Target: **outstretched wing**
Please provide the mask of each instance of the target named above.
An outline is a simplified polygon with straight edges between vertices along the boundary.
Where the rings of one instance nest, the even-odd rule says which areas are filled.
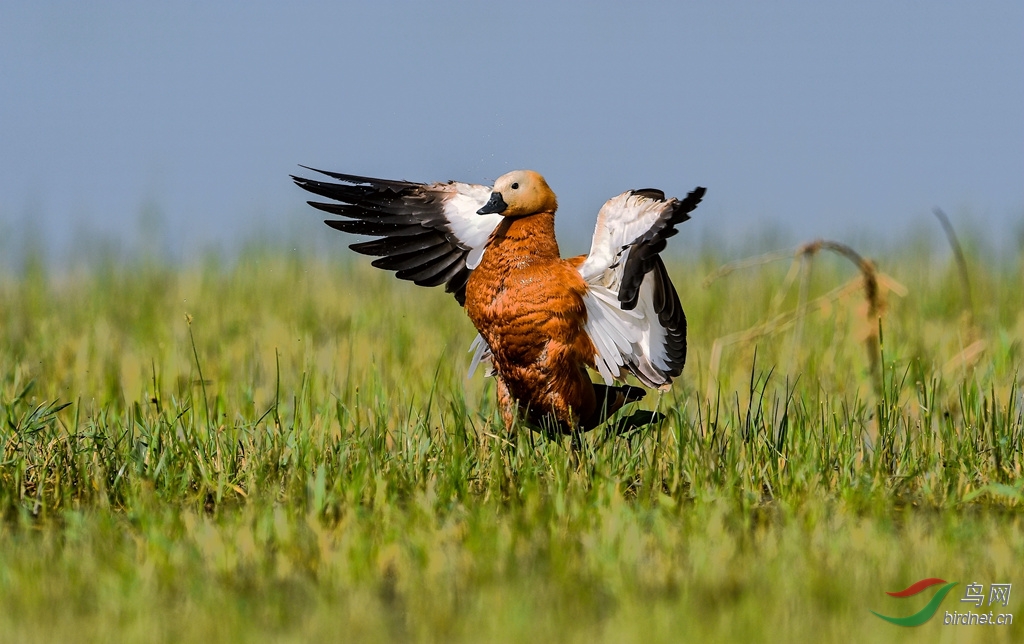
[[[423,286],[446,285],[445,290],[454,294],[461,305],[465,300],[465,287],[471,271],[479,264],[489,236],[503,218],[498,214],[478,215],[477,211],[487,202],[491,189],[486,186],[454,182],[428,184],[378,179],[306,168],[335,179],[340,183],[291,176],[298,186],[337,203],[309,201],[310,206],[345,218],[324,220],[327,225],[344,232],[380,238],[350,245],[351,250],[378,258],[371,263],[375,267],[396,271],[396,276]]]
[[[676,226],[688,219],[705,194],[705,188],[697,187],[684,200],[666,199],[663,192],[651,189],[628,191],[609,200],[600,210],[590,253],[577,268],[590,287],[584,298],[588,315],[586,330],[596,348],[595,364],[607,384],[632,372],[646,386],[657,387],[666,386],[681,373],[686,357],[686,319],[677,294],[659,254],[666,246],[667,239],[677,233]]]

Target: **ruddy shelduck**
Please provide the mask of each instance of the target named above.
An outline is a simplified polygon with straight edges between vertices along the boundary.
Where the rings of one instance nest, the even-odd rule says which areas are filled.
[[[488,374],[495,377],[499,408],[506,427],[512,429],[518,416],[535,428],[567,433],[596,428],[624,405],[644,397],[644,388],[613,384],[631,374],[644,385],[665,390],[682,371],[686,355],[686,321],[680,301],[659,254],[704,196],[705,188],[697,187],[680,201],[654,189],[630,190],[608,200],[599,211],[590,254],[562,260],[555,237],[554,217],[558,202],[542,175],[530,170],[515,170],[498,178],[493,187],[455,182],[424,184],[318,171],[341,183],[292,177],[298,186],[338,203],[308,202],[316,208],[344,218],[325,221],[332,229],[380,238],[350,245],[356,252],[377,257],[372,266],[397,272],[397,277],[425,286],[444,286],[464,308],[479,334],[473,343],[470,376],[480,363],[489,364]],[[594,384],[586,368],[596,370],[604,382]]]

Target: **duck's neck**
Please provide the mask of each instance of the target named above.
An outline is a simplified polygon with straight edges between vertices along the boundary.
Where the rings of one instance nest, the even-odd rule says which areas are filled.
[[[544,212],[525,216],[506,219],[493,233],[485,255],[519,256],[529,262],[537,260],[560,260],[560,252],[555,238],[554,213]]]

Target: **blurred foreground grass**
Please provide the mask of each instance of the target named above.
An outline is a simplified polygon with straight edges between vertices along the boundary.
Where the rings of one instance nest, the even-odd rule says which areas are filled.
[[[941,614],[917,630],[891,626],[868,611],[905,616],[924,605],[885,596],[927,576],[959,581],[943,608],[962,611],[963,585],[1020,582],[1024,543],[1024,398],[1019,380],[1024,338],[1024,257],[972,266],[973,311],[968,312],[955,266],[922,253],[879,258],[881,322],[868,320],[858,273],[842,260],[820,254],[790,274],[787,263],[750,267],[701,284],[722,263],[711,249],[670,267],[690,322],[689,365],[670,394],[645,400],[669,416],[662,427],[615,439],[594,432],[580,453],[524,432],[508,437],[496,419],[490,382],[465,378],[473,329],[454,299],[353,262],[254,249],[230,263],[216,258],[181,268],[111,261],[57,274],[36,263],[0,283],[0,641],[594,641],[934,641],[1020,641],[1024,627],[943,627]],[[1024,622],[1023,585],[1005,610]],[[871,341],[879,343],[880,368],[872,373]]]

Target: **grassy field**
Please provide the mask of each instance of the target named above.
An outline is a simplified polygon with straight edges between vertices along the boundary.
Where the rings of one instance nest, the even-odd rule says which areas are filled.
[[[860,271],[830,251],[717,272],[722,262],[711,248],[673,262],[670,268],[690,320],[690,356],[682,378],[669,394],[644,401],[668,416],[663,425],[616,438],[595,431],[581,448],[500,429],[489,380],[465,378],[473,329],[451,296],[403,283],[346,255],[335,261],[302,252],[252,249],[231,261],[213,257],[181,267],[108,260],[57,273],[36,262],[0,277],[0,642],[359,641],[635,642],[718,641],[1010,642],[1024,640],[1024,385],[1024,257],[970,263],[970,301],[953,260],[910,247],[877,260],[876,294],[867,299]],[[930,593],[903,600],[885,595],[929,576],[959,582],[931,621],[916,628],[895,627],[871,614],[908,615],[924,606]],[[1014,583],[1008,607],[978,607],[959,601],[968,583]],[[1012,626],[943,626],[943,611],[1012,612]]]

